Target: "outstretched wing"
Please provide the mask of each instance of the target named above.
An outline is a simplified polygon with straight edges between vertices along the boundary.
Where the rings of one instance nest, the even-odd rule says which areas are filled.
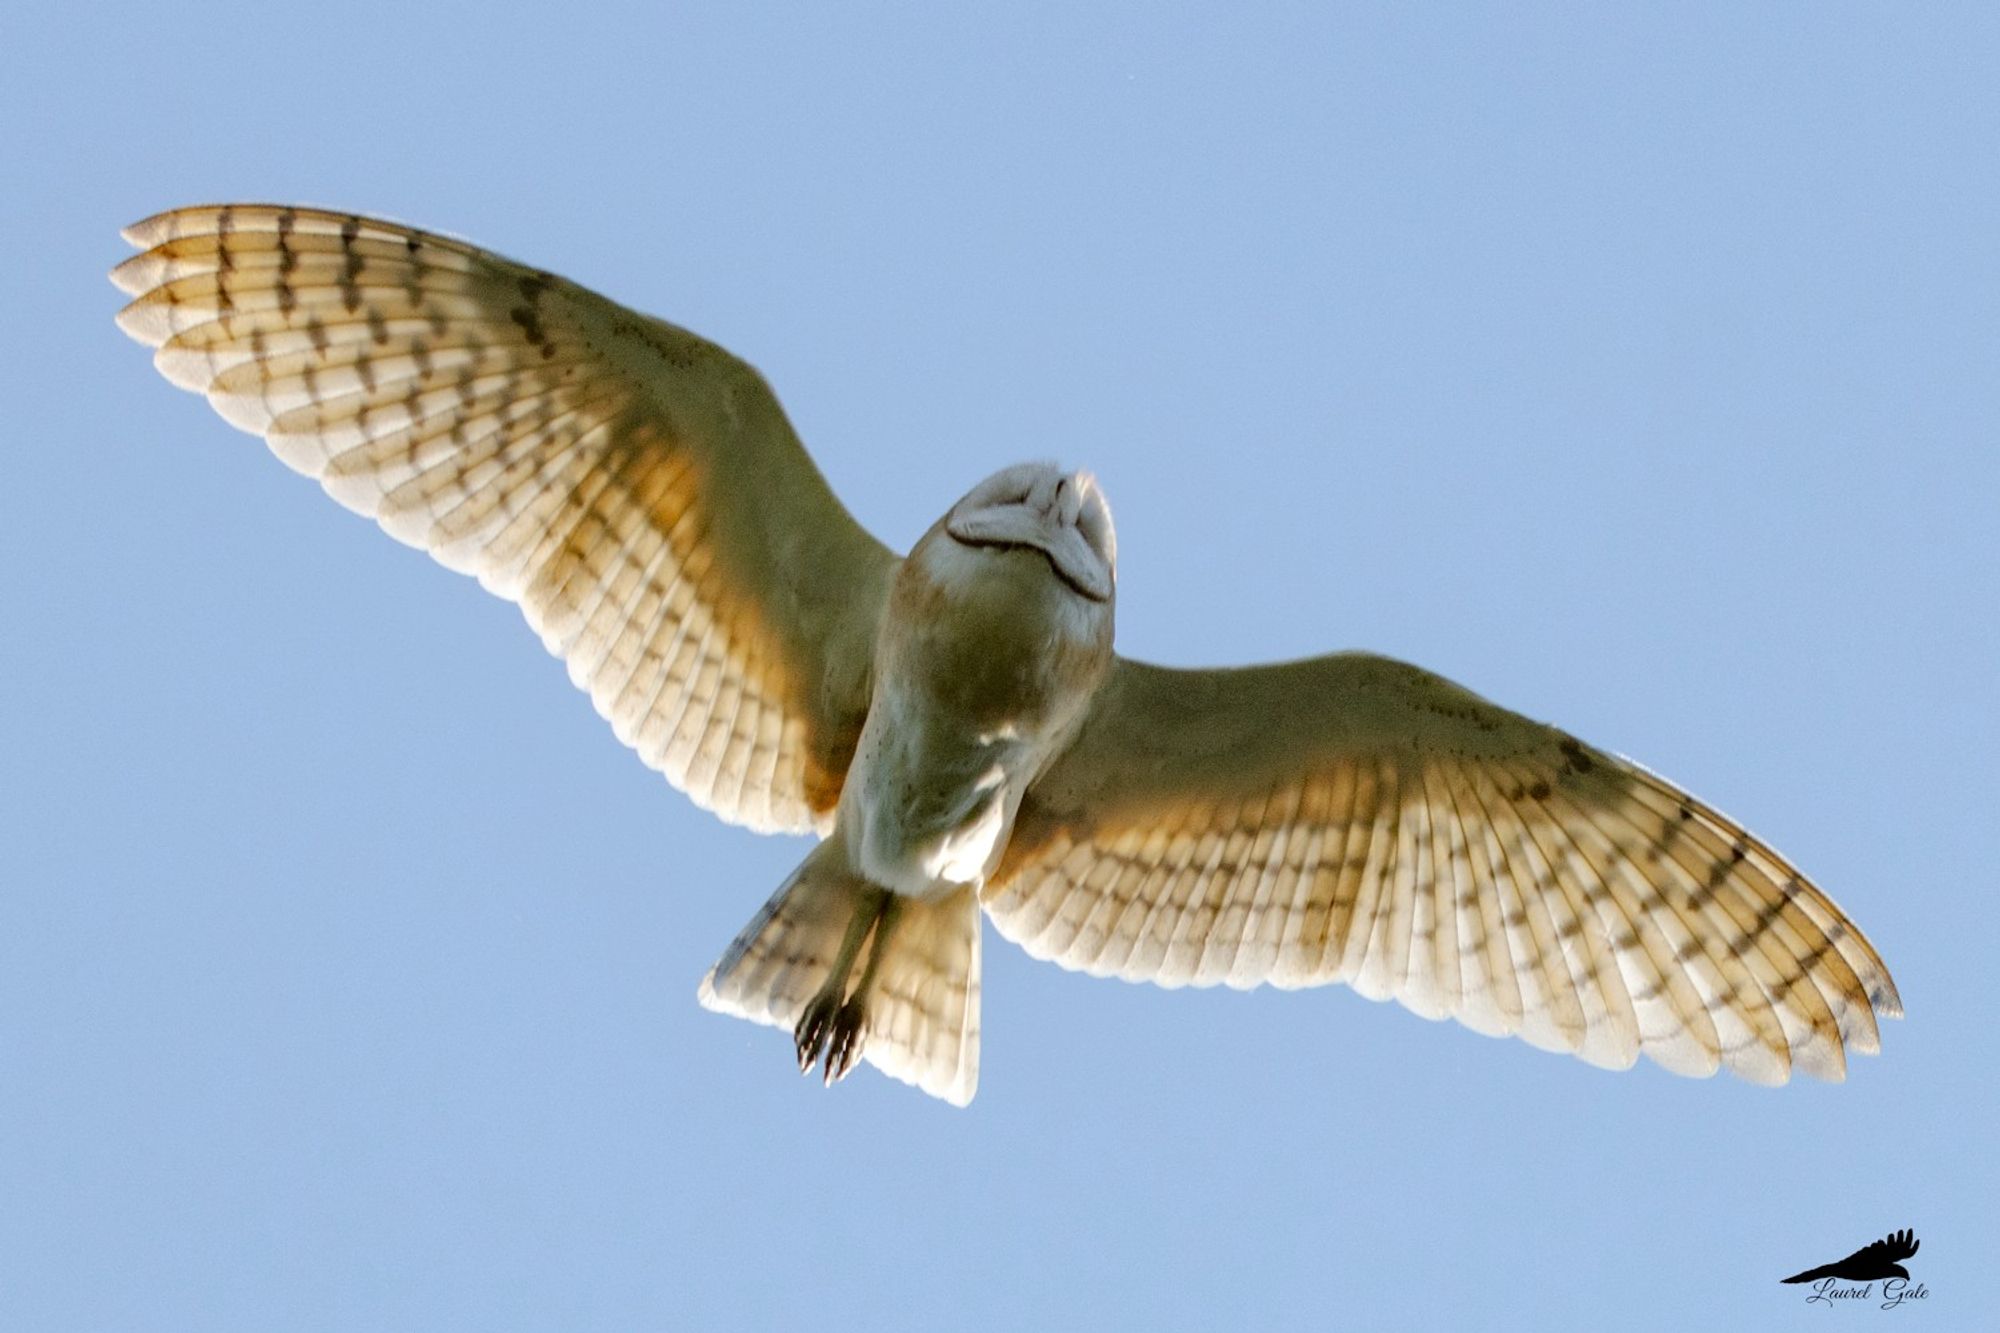
[[[229,422],[263,437],[282,460],[394,535],[515,602],[619,736],[704,808],[754,829],[796,831],[827,826],[866,710],[873,630],[896,558],[853,522],[814,467],[759,374],[717,346],[555,277],[451,239],[388,222],[299,208],[240,205],[173,210],[130,227],[125,238],[144,250],[111,274],[134,299],[118,317],[172,383],[203,393]]]
[[[1754,1082],[1783,1083],[1794,1068],[1828,1079],[1844,1075],[1845,1049],[1878,1050],[1876,1014],[1900,1014],[1895,988],[1876,951],[1827,896],[1732,820],[1643,769],[1494,705],[1428,672],[1371,655],[1347,654],[1239,670],[1173,670],[1120,660],[1075,742],[1027,792],[1008,851],[985,889],[985,905],[1001,934],[1069,968],[1168,985],[1303,986],[1344,981],[1368,996],[1618,1068],[1644,1054],[1675,1072],[1707,1076],[1722,1066]]]
[[[1872,1265],[1898,1263],[1913,1256],[1921,1243],[1914,1237],[1912,1229],[1903,1229],[1861,1248],[1840,1263],[1841,1267],[1861,1261]]]

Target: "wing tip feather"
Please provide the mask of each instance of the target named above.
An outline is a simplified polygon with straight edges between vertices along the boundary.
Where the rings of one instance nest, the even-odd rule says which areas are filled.
[[[171,209],[155,213],[125,226],[120,231],[121,240],[140,250],[149,249],[163,241],[172,238],[170,234],[161,234],[183,210]]]
[[[166,263],[149,252],[127,257],[107,271],[107,279],[127,296],[137,297],[159,285],[166,270]]]
[[[174,332],[171,320],[164,312],[160,303],[143,294],[121,309],[114,318],[119,329],[139,343],[156,350],[162,348]],[[180,387],[187,387],[170,374],[169,379]]]

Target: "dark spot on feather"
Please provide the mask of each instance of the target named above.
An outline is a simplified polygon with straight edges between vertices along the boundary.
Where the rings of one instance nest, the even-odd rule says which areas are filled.
[[[282,315],[288,316],[296,306],[297,299],[289,281],[289,275],[297,265],[297,258],[289,240],[296,217],[290,209],[280,213],[277,220],[277,235],[276,246],[279,256],[277,292],[278,309]]]
[[[358,277],[365,263],[364,256],[356,252],[349,252],[345,258],[338,283],[343,307],[350,315],[360,308],[362,298],[358,282]]]
[[[343,221],[339,231],[340,244],[345,257],[338,284],[344,309],[351,314],[358,311],[361,301],[357,280],[366,259],[352,248],[361,224],[358,218],[350,217]]]
[[[1546,780],[1538,780],[1528,788],[1528,793],[1534,800],[1543,801],[1551,795],[1552,788]]]
[[[510,319],[521,328],[528,342],[542,351],[545,357],[553,350],[536,308],[528,305],[517,305],[510,312]]]
[[[1568,771],[1578,774],[1588,773],[1594,766],[1594,762],[1575,738],[1565,736],[1559,745]]]

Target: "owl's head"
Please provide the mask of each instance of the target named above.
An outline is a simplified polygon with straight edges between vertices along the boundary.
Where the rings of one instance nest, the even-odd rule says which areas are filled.
[[[1065,584],[1091,601],[1110,602],[1115,588],[1116,542],[1110,510],[1094,478],[1087,472],[1066,472],[1051,462],[1022,463],[1000,470],[975,487],[948,512],[944,523],[945,533],[958,542],[971,547],[1019,547],[1040,550]]]

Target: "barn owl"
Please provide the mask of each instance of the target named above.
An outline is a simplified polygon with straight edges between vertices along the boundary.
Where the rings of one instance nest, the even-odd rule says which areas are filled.
[[[139,252],[111,274],[132,299],[118,319],[172,383],[195,391],[346,506],[519,606],[619,737],[704,809],[751,829],[821,837],[700,982],[701,1004],[788,1032],[799,1067],[834,1083],[861,1061],[959,1106],[973,1098],[979,1065],[981,914],[1031,954],[1076,970],[1157,984],[1303,987],[1342,981],[1369,997],[1619,1069],[1644,1055],[1673,1072],[1783,1083],[1794,1070],[1837,1080],[1901,1004],[1878,952],[1832,900],[1762,840],[1660,776],[1411,666],[1359,652],[1228,670],[1179,670],[1120,657],[1112,646],[1117,552],[1109,505],[1092,475],[1038,462],[1003,468],[962,497],[900,558],[861,528],[829,490],[760,375],[720,347],[556,277],[449,238],[388,222],[303,208],[240,205],[172,210],[125,231]]]

